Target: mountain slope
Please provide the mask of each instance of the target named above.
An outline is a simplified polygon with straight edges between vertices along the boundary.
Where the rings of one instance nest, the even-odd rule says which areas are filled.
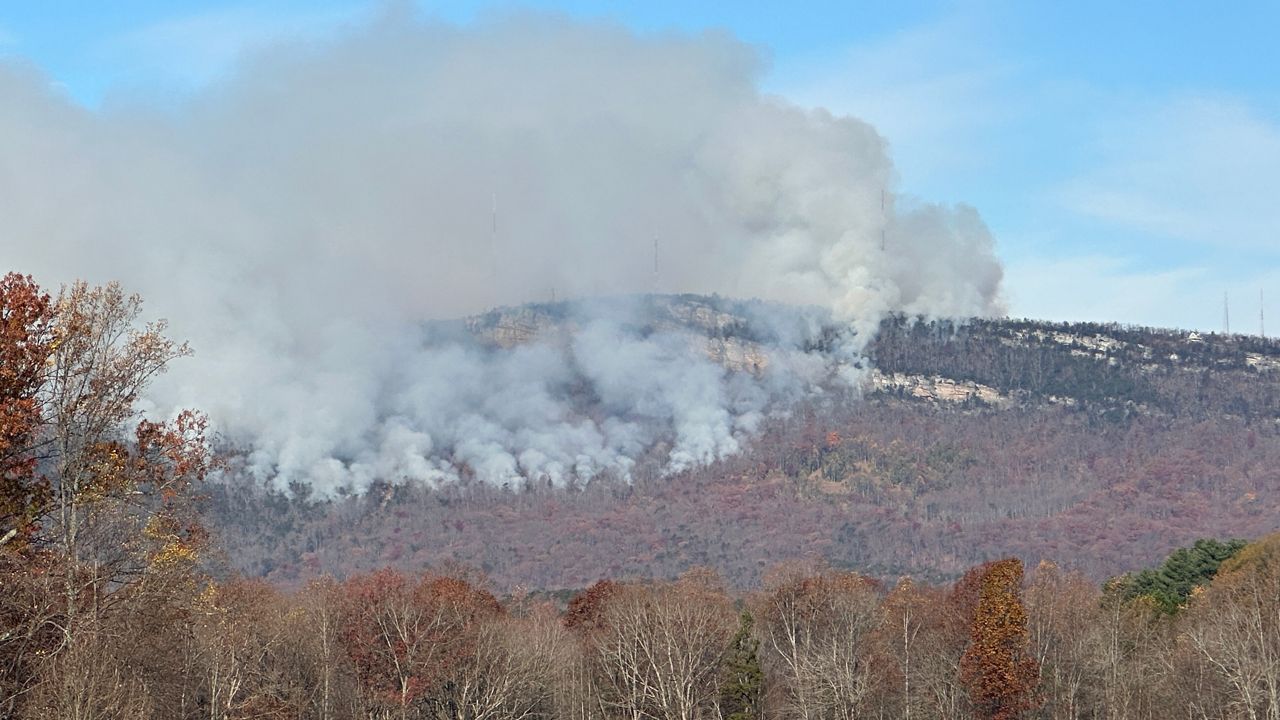
[[[324,571],[337,574],[389,564],[412,568],[457,561],[485,570],[501,587],[578,587],[604,576],[672,576],[696,564],[714,567],[736,585],[751,584],[775,564],[815,558],[887,577],[909,574],[936,579],[952,577],[977,562],[1014,553],[1031,563],[1050,558],[1101,577],[1141,567],[1202,536],[1260,536],[1280,525],[1280,345],[1256,338],[1212,336],[1113,326],[980,319],[962,324],[892,318],[867,350],[873,364],[858,388],[831,388],[768,420],[741,454],[677,474],[662,476],[659,446],[638,462],[630,483],[604,477],[563,489],[533,482],[514,492],[468,480],[437,489],[380,483],[363,495],[322,499],[272,492],[243,477],[212,489],[212,518],[236,567],[289,584]],[[709,353],[733,372],[758,372],[771,342],[740,316],[733,301],[682,296],[654,299],[660,321],[699,329]],[[571,330],[550,306],[531,306],[466,321],[465,329],[488,343],[519,343]],[[810,349],[822,351],[822,333]]]

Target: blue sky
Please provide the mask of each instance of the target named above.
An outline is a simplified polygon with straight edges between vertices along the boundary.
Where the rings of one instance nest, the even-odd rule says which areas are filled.
[[[1256,332],[1259,290],[1268,294],[1268,310],[1280,329],[1280,51],[1275,49],[1280,3],[1106,2],[825,2],[696,4],[655,0],[608,4],[541,0],[517,5],[476,2],[419,2],[421,12],[464,24],[488,13],[533,8],[619,21],[642,32],[725,30],[761,48],[771,62],[764,87],[805,106],[819,106],[868,120],[889,139],[904,191],[932,200],[976,206],[996,234],[1007,271],[1007,293],[1013,315],[1219,329],[1224,291],[1231,293],[1234,330]],[[0,55],[38,66],[76,100],[93,108],[123,100],[168,101],[218,78],[243,52],[289,36],[325,36],[376,11],[372,4],[347,0],[238,3],[215,0],[118,0],[112,3],[0,0]]]

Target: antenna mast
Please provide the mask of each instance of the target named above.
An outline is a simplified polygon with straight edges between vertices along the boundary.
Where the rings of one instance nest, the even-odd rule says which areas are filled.
[[[1223,327],[1224,335],[1230,335],[1229,309],[1229,296],[1227,291],[1224,291]]]
[[[1265,303],[1264,290],[1260,289],[1259,294],[1259,321],[1260,337],[1264,339],[1266,338],[1265,325]]]
[[[497,205],[496,192],[494,192],[492,198],[491,231],[489,247],[490,263],[490,280],[496,284],[497,274]]]
[[[656,295],[659,290],[659,265],[658,236],[654,234],[653,241],[653,291]]]
[[[880,202],[880,208],[882,216],[881,241],[881,248],[882,252],[886,250],[886,234],[887,216],[885,212],[885,191],[882,187]]]

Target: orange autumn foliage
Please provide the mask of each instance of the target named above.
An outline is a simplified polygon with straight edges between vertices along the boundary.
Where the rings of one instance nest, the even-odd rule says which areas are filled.
[[[1021,596],[1023,569],[1021,561],[1011,558],[988,564],[980,579],[977,602],[972,618],[970,644],[961,661],[961,678],[968,691],[978,717],[993,720],[1016,720],[1037,706],[1036,695],[1038,676],[1037,662],[1029,655],[1029,637],[1026,611]]]

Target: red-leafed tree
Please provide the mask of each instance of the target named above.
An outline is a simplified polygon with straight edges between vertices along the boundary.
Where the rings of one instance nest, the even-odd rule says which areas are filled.
[[[161,715],[169,711],[148,669],[163,666],[159,648],[171,649],[189,602],[204,580],[198,565],[206,536],[198,520],[196,489],[213,465],[202,416],[187,411],[169,423],[148,421],[137,407],[151,380],[189,350],[165,336],[165,323],[140,324],[141,299],[112,284],[95,288],[81,282],[65,287],[55,302],[27,277],[11,273],[0,280],[0,581],[0,715],[33,717],[116,716],[152,707]],[[138,634],[134,622],[146,616],[149,634]]]
[[[48,485],[36,473],[38,434],[41,418],[39,394],[48,372],[50,357],[54,350],[53,309],[50,296],[42,291],[29,276],[10,273],[0,280],[0,545],[22,547],[36,527],[38,518],[48,498]]]
[[[598,581],[572,598],[565,611],[562,622],[567,629],[583,634],[588,634],[601,625],[606,603],[623,589],[619,583],[606,579]]]
[[[341,639],[355,667],[360,688],[370,709],[380,713],[396,712],[400,718],[410,717],[414,707],[427,702],[457,668],[472,658],[480,624],[501,614],[501,607],[492,595],[458,578],[427,575],[415,584],[397,571],[385,570],[351,578],[343,585]]]
[[[1021,596],[1023,568],[1020,560],[1011,558],[989,564],[982,575],[971,625],[970,644],[961,661],[961,675],[978,717],[993,720],[1014,720],[1023,716],[1036,706],[1038,666],[1029,653],[1029,636],[1026,611]]]

